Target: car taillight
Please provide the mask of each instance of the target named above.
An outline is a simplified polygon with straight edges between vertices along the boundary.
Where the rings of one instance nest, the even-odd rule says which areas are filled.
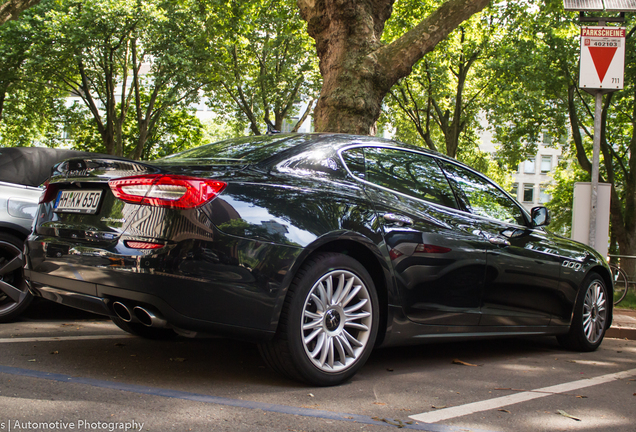
[[[451,249],[449,248],[440,246],[424,244],[418,244],[416,248],[415,249],[414,253],[447,253],[451,251]]]
[[[226,182],[178,175],[141,175],[109,181],[109,186],[116,197],[126,202],[143,205],[183,209],[195,208],[211,200],[219,194],[226,186]]]
[[[131,241],[128,240],[124,241],[125,246],[126,246],[133,249],[142,249],[147,250],[152,249],[156,249],[164,247],[164,244],[155,243],[151,242],[137,241]]]
[[[40,197],[39,202],[39,204],[41,204],[49,202],[55,199],[56,196],[58,191],[58,187],[55,185],[51,185],[49,181],[47,179],[43,185],[45,189]]]

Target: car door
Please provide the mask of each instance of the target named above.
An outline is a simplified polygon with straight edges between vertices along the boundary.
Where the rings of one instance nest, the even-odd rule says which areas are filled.
[[[403,309],[410,320],[424,324],[455,326],[478,326],[480,303],[486,267],[486,240],[470,225],[470,216],[458,209],[458,204],[449,183],[434,158],[417,152],[381,147],[352,148],[342,154],[353,174],[363,181],[365,192],[374,205],[384,233],[387,253],[392,264]]]
[[[556,245],[542,229],[533,227],[527,214],[520,206],[496,185],[477,173],[450,162],[444,162],[443,167],[462,205],[474,216],[472,223],[489,243],[487,257],[488,268],[481,303],[481,326],[547,326],[558,302],[561,260],[558,254]]]

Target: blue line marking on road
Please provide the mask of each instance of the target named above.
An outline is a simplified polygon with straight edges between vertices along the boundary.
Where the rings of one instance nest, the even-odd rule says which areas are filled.
[[[259,409],[265,411],[300,416],[359,423],[380,426],[385,426],[431,432],[455,432],[466,431],[466,427],[437,425],[437,424],[418,423],[410,424],[390,419],[383,421],[377,417],[343,413],[258,402],[234,399],[167,389],[78,377],[66,375],[0,365],[0,373],[67,383],[82,384],[96,387],[142,394],[186,400],[249,409]],[[489,431],[470,428],[470,432],[494,432]]]

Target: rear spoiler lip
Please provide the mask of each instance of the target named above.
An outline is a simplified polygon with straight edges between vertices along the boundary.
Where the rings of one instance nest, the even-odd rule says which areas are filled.
[[[165,173],[166,171],[160,168],[141,162],[123,158],[102,158],[87,157],[85,158],[74,158],[65,160],[55,165],[52,169],[50,183],[71,182],[103,182],[111,179],[146,174],[156,174]]]

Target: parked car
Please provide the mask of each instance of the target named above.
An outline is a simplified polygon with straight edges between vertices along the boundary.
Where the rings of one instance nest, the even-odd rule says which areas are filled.
[[[517,335],[555,335],[564,346],[584,352],[598,348],[612,318],[612,282],[607,264],[594,249],[548,232],[549,214],[543,206],[528,213],[498,185],[466,165],[436,153],[385,139],[337,134],[290,134],[240,138],[207,145],[148,163],[98,158],[76,158],[57,165],[40,205],[33,234],[27,239],[25,275],[33,292],[44,298],[111,317],[121,329],[152,339],[205,332],[258,342],[264,361],[279,373],[316,385],[334,385],[349,379],[364,365],[373,347]]]
[[[27,289],[22,272],[23,260],[23,243],[30,232],[39,199],[43,191],[42,185],[49,176],[53,165],[64,159],[89,153],[70,150],[32,147],[15,147],[13,148],[0,148],[0,322],[7,322],[13,320],[25,310],[32,300],[32,296]]]

